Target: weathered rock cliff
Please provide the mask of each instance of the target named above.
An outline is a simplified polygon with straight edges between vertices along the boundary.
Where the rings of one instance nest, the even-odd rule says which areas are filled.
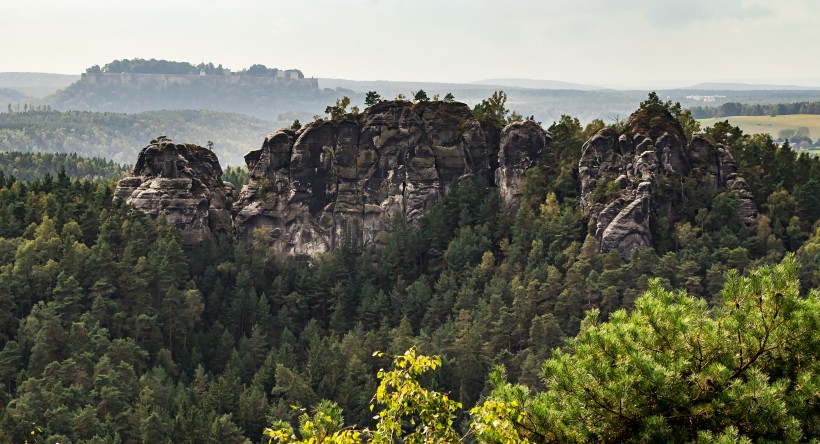
[[[191,144],[175,144],[168,139],[153,142],[141,150],[131,177],[126,177],[119,182],[115,191],[115,199],[122,200],[136,209],[154,217],[164,214],[168,222],[180,230],[184,244],[194,244],[214,234],[229,233],[231,228],[230,202],[234,199],[236,193],[232,185],[221,180],[222,171],[216,155],[208,149]]]
[[[524,176],[529,169],[538,164],[542,150],[552,141],[551,137],[547,132],[543,131],[538,123],[528,120],[510,124],[502,130],[500,139],[498,155],[498,166],[495,172],[495,182],[502,196],[512,209],[516,209],[519,202],[521,187]]]
[[[300,131],[280,130],[269,135],[260,149],[245,156],[251,179],[233,207],[234,223],[238,235],[245,236],[258,229],[268,234],[274,250],[288,254],[316,254],[337,248],[346,236],[354,244],[378,243],[394,217],[400,214],[412,221],[416,219],[448,191],[457,179],[471,175],[483,175],[491,184],[495,179],[508,203],[515,205],[523,175],[537,160],[550,138],[536,122],[523,122],[510,125],[498,135],[488,136],[467,106],[461,103],[388,101],[367,108],[362,114],[346,116],[339,120],[313,122]]]
[[[622,135],[610,128],[603,128],[584,144],[579,165],[579,178],[581,182],[581,207],[589,212],[594,235],[602,251],[616,250],[626,259],[634,250],[652,248],[651,220],[673,210],[671,201],[653,197],[653,192],[659,180],[676,176],[687,176],[711,183],[715,189],[733,191],[738,195],[738,215],[745,224],[752,225],[757,215],[757,209],[752,199],[751,191],[743,178],[738,176],[735,161],[725,146],[715,146],[703,137],[695,136],[689,144],[679,122],[666,110],[651,110],[641,109],[633,114],[627,122]]]

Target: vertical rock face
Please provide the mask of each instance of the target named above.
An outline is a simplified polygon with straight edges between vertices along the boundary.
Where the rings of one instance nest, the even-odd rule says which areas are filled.
[[[215,234],[231,232],[230,202],[235,196],[235,191],[230,184],[223,183],[221,179],[222,171],[215,153],[205,148],[190,144],[175,144],[168,139],[153,142],[141,150],[131,177],[126,177],[119,182],[115,191],[115,199],[120,200],[153,217],[163,214],[170,223],[180,230],[184,243],[193,244]]]
[[[388,101],[369,107],[361,114],[334,121],[317,121],[298,132],[282,130],[269,134],[261,149],[250,153],[245,157],[252,181],[243,189],[233,209],[235,227],[238,235],[245,236],[260,229],[268,235],[275,251],[290,254],[315,254],[334,249],[346,239],[355,244],[378,243],[396,214],[414,221],[448,191],[457,179],[470,175],[483,175],[491,182],[497,177],[503,194],[511,200],[516,198],[523,173],[534,164],[549,138],[544,130],[534,122],[512,124],[503,130],[501,146],[491,143],[467,106],[461,103]]]
[[[750,190],[744,179],[737,174],[736,164],[726,147],[713,145],[704,138],[696,136],[689,145],[679,123],[666,111],[654,116],[647,115],[645,110],[639,110],[631,116],[620,135],[611,128],[602,129],[584,144],[579,165],[579,178],[581,182],[581,207],[590,214],[595,237],[602,251],[616,250],[627,259],[635,249],[652,248],[651,222],[653,217],[670,211],[670,203],[653,200],[651,192],[661,176],[693,176],[702,181],[710,181],[717,188],[735,192],[739,197],[738,215],[748,226],[754,222],[757,212]]]
[[[755,222],[758,212],[751,189],[744,178],[737,173],[737,165],[728,148],[722,145],[716,146],[701,136],[695,136],[690,145],[690,155],[694,166],[693,174],[712,183],[719,189],[724,189],[734,192],[738,198],[738,204],[737,213],[745,225],[750,226]]]
[[[347,240],[354,245],[379,244],[395,216],[401,215],[410,221],[416,220],[451,189],[456,180],[469,176],[483,176],[489,184],[496,180],[502,194],[511,206],[517,205],[520,186],[528,169],[535,165],[551,138],[536,122],[517,122],[487,135],[466,104],[453,102],[426,102],[388,101],[369,107],[362,114],[348,115],[338,120],[313,122],[300,131],[280,130],[267,136],[261,148],[244,156],[251,180],[238,195],[229,183],[222,183],[219,162],[210,150],[190,144],[175,144],[166,139],[155,141],[141,151],[132,176],[119,181],[114,197],[153,217],[163,214],[180,231],[186,244],[194,244],[216,234],[232,232],[241,237],[255,233],[267,236],[274,251],[289,255],[314,255],[335,249]]]
[[[498,153],[499,165],[495,172],[495,182],[502,196],[509,205],[515,209],[518,205],[523,178],[527,171],[538,163],[543,150],[551,141],[551,136],[541,129],[540,125],[533,121],[523,121],[510,124],[504,128],[501,135],[500,148]]]

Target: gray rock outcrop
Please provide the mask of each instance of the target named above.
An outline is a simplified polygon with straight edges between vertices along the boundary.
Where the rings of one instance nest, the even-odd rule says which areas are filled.
[[[513,209],[517,208],[519,202],[521,185],[526,171],[538,164],[543,148],[551,143],[551,136],[541,129],[540,125],[533,121],[527,120],[513,123],[503,129],[500,140],[500,148],[498,152],[498,167],[495,172],[495,182],[503,198]]]
[[[401,215],[413,222],[450,190],[455,181],[465,176],[482,175],[491,183],[497,179],[503,195],[514,206],[523,175],[536,161],[550,138],[536,122],[513,123],[503,130],[500,137],[486,134],[467,106],[461,103],[388,101],[367,108],[362,114],[346,116],[338,120],[313,122],[300,131],[280,130],[269,135],[260,149],[245,156],[251,180],[242,190],[233,210],[235,229],[240,237],[261,229],[268,236],[274,250],[289,255],[302,254],[313,255],[335,249],[346,239],[356,245],[380,242],[394,217]]]
[[[709,180],[719,189],[724,189],[734,192],[738,198],[738,205],[737,212],[743,223],[750,227],[756,220],[758,212],[751,189],[744,178],[738,174],[737,164],[728,147],[721,145],[716,146],[703,137],[695,136],[692,141],[689,152],[693,163],[699,167],[692,172],[703,180]]]
[[[176,144],[166,139],[151,142],[151,144],[141,150],[131,177],[120,180],[115,191],[115,200],[121,200],[138,210],[155,218],[162,214],[170,224],[179,229],[184,243],[192,245],[214,235],[231,231],[230,203],[235,197],[236,193],[232,185],[221,180],[222,170],[215,154],[208,149],[191,144]]]
[[[734,160],[726,147],[713,145],[703,137],[696,136],[688,144],[681,125],[666,111],[649,117],[646,110],[639,110],[629,118],[621,135],[611,128],[603,128],[584,144],[579,165],[579,177],[581,184],[581,208],[589,213],[595,237],[602,251],[616,250],[626,259],[636,250],[652,247],[651,223],[653,217],[672,211],[671,202],[652,198],[652,192],[661,177],[694,176],[700,181],[710,181],[716,190],[729,190],[738,195],[738,215],[745,224],[752,225],[758,213],[748,185],[738,174]]]

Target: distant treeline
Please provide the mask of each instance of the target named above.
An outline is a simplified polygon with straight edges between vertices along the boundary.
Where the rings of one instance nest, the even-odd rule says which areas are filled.
[[[133,166],[127,165],[120,165],[108,160],[97,157],[90,158],[80,156],[75,153],[68,154],[64,153],[26,153],[15,151],[11,152],[0,152],[0,179],[9,179],[13,177],[26,182],[47,176],[56,177],[64,173],[70,179],[85,180],[95,182],[121,178],[127,174]]]
[[[17,180],[24,182],[30,182],[36,180],[51,180],[46,177],[58,178],[64,175],[69,179],[96,182],[104,182],[121,179],[131,173],[133,165],[121,165],[107,159],[96,157],[91,158],[82,156],[75,153],[37,153],[14,151],[10,152],[0,152],[0,188],[6,181],[10,184]],[[245,167],[227,166],[224,170],[222,178],[226,181],[231,182],[238,190],[249,181],[249,173]]]
[[[129,59],[115,60],[102,66],[95,65],[86,69],[86,73],[124,73],[147,74],[187,74],[196,75],[202,73],[209,75],[223,75],[230,71],[220,64],[216,66],[212,63],[201,63],[196,65],[186,62],[180,62],[164,60],[135,58]],[[264,76],[276,76],[280,70],[276,68],[269,68],[261,64],[256,64],[235,73],[239,75]],[[300,79],[304,77],[300,70],[287,70],[286,73],[297,72]]]
[[[22,102],[11,103],[11,102],[7,104],[6,113],[17,113],[40,112],[49,112],[53,111],[51,105],[45,104],[37,104],[26,102],[20,103]]]
[[[140,149],[158,135],[166,135],[176,141],[194,143],[203,146],[209,141],[214,142],[214,150],[220,158],[223,168],[228,165],[244,165],[243,155],[260,146],[265,134],[279,127],[284,126],[285,122],[269,122],[242,115],[205,111],[180,110],[176,111],[156,111],[134,114],[75,111],[38,111],[29,106],[27,112],[0,113],[0,147],[7,151],[67,153],[76,153],[81,156],[106,158],[122,164],[135,162]]]
[[[710,107],[702,107],[700,106],[691,108],[693,117],[697,119],[729,117],[736,116],[767,116],[802,114],[820,114],[820,101],[812,102],[798,102],[782,104],[749,104],[733,102],[728,102],[718,106]]]

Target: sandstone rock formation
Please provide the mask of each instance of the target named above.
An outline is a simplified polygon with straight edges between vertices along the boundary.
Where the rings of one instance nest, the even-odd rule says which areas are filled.
[[[541,129],[540,125],[533,121],[528,120],[512,123],[503,129],[500,140],[500,148],[498,152],[498,167],[495,172],[495,182],[506,202],[513,208],[517,208],[520,195],[520,190],[524,176],[528,170],[538,163],[542,151],[551,141],[551,136]]]
[[[184,244],[192,245],[218,233],[229,233],[231,229],[230,203],[235,197],[236,192],[232,185],[221,180],[222,171],[216,155],[208,149],[191,144],[175,144],[167,139],[160,139],[142,149],[131,177],[126,177],[119,182],[115,191],[115,199],[122,200],[136,209],[154,217],[164,214],[168,222],[180,230]]]
[[[715,146],[703,137],[695,136],[690,145],[690,154],[694,163],[700,166],[695,172],[702,178],[713,181],[717,188],[722,188],[734,192],[738,197],[738,206],[737,211],[740,218],[747,226],[751,226],[755,221],[758,214],[758,210],[755,204],[751,190],[745,179],[737,173],[737,165],[728,148],[722,145]]]
[[[602,251],[617,250],[623,258],[628,258],[634,250],[652,248],[651,219],[672,211],[671,202],[653,198],[652,191],[661,177],[690,176],[714,184],[715,189],[733,191],[738,195],[738,214],[745,224],[752,225],[757,215],[757,209],[752,199],[751,191],[743,178],[738,176],[735,162],[727,148],[713,145],[703,137],[695,136],[689,144],[679,123],[667,110],[650,112],[642,109],[633,114],[627,122],[622,135],[610,128],[603,128],[584,144],[579,165],[579,178],[581,182],[581,207],[589,212],[595,237]]]
[[[334,249],[346,238],[357,245],[379,242],[394,217],[400,214],[413,222],[442,196],[447,193],[455,181],[465,176],[482,175],[491,183],[496,179],[503,195],[514,206],[523,175],[537,160],[550,138],[536,122],[513,123],[503,130],[500,137],[486,134],[467,106],[461,103],[386,101],[367,108],[362,114],[346,116],[339,120],[313,122],[300,131],[280,130],[269,135],[260,149],[247,154],[245,158],[251,177],[233,207],[234,225],[238,235],[245,236],[259,229],[268,235],[275,251],[287,254],[315,254]]]

